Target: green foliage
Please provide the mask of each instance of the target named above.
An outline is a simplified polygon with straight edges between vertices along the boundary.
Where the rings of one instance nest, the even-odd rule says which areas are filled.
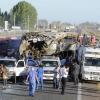
[[[3,12],[5,13],[1,12],[1,8],[0,10],[0,27],[4,27],[4,21],[8,21],[9,23],[10,19],[10,15],[6,12],[8,11]]]
[[[26,29],[28,29],[29,26],[30,30],[33,30],[35,24],[37,20],[37,12],[35,8],[30,4],[25,1],[22,1],[20,2],[16,5],[14,6],[10,13],[11,17],[10,15],[12,24],[14,24],[14,18],[15,20],[15,25],[21,26],[21,28]]]
[[[3,15],[4,21],[9,21],[10,20],[10,16],[7,12],[6,10]]]
[[[3,27],[4,25],[4,20],[2,16],[0,14],[0,27]]]

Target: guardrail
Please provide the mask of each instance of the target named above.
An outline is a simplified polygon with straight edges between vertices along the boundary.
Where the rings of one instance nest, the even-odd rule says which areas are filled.
[[[21,36],[25,33],[27,32],[23,30],[20,31],[4,31],[0,32],[0,36]]]

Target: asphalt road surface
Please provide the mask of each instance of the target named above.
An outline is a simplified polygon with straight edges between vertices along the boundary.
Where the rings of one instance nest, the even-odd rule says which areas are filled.
[[[52,84],[47,84],[47,82],[44,86],[44,87],[43,91],[40,90],[36,91],[36,93],[34,97],[29,97],[28,94],[28,87],[27,85],[13,84],[8,84],[8,87],[5,89],[2,88],[2,84],[0,84],[0,100],[100,100],[100,92],[98,88],[97,90],[97,84],[91,83],[79,83],[78,86],[76,86],[72,83],[74,82],[68,82],[66,85],[66,90],[64,95],[62,95],[60,94],[61,90],[62,89],[54,89],[52,88]]]

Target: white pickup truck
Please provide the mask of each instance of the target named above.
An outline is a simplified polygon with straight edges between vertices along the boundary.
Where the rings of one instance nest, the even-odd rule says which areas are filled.
[[[26,75],[26,68],[25,61],[23,60],[18,60],[18,61],[14,58],[4,57],[0,57],[0,64],[2,64],[6,65],[6,66],[8,70],[9,78],[15,77],[13,76],[20,77]]]

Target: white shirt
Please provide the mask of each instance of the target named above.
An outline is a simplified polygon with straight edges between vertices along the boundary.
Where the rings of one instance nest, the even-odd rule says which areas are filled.
[[[61,79],[62,77],[67,78],[68,74],[69,68],[62,67],[60,70],[60,73]]]
[[[54,77],[56,78],[60,78],[60,67],[56,68],[54,70]]]

